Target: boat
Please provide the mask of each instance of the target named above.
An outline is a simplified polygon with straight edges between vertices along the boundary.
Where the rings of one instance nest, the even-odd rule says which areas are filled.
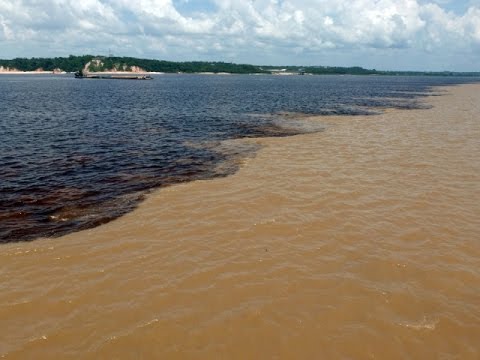
[[[104,74],[88,73],[81,70],[75,73],[75,78],[80,79],[108,79],[131,80],[154,80],[152,79],[154,78],[149,75],[141,74],[143,75],[118,74]]]

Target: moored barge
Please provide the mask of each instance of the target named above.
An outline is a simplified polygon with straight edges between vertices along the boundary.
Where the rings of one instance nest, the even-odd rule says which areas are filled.
[[[130,80],[151,80],[154,78],[149,75],[145,75],[143,74],[141,75],[119,74],[105,74],[87,73],[83,71],[79,71],[75,73],[75,78],[80,79],[107,79]]]

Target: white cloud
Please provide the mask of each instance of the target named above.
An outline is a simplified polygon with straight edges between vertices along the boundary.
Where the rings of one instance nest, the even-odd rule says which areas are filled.
[[[173,59],[197,59],[202,56],[222,60],[247,61],[255,63],[282,61],[313,63],[324,55],[349,51],[352,59],[364,51],[380,54],[389,49],[398,49],[407,54],[455,52],[474,57],[479,55],[480,41],[480,6],[478,0],[470,0],[468,10],[462,15],[442,8],[447,2],[435,0],[257,0],[244,1],[232,0],[214,0],[216,11],[196,12],[186,15],[177,10],[172,0],[45,0],[40,2],[33,0],[0,0],[0,57],[49,55],[49,51],[56,51],[55,55],[90,52],[105,53],[108,48],[121,55],[147,55],[151,57]]]

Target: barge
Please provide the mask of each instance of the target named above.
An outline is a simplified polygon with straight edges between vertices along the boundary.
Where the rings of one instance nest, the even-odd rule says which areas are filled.
[[[79,71],[75,73],[75,78],[80,79],[107,79],[130,80],[152,80],[154,79],[150,75],[146,75],[142,74],[142,75],[119,74],[103,74],[87,73],[83,71]]]

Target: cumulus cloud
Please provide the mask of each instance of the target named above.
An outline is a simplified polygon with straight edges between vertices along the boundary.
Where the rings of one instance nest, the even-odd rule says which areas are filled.
[[[414,55],[435,53],[444,57],[446,52],[474,57],[479,55],[480,43],[480,5],[478,0],[467,0],[462,13],[451,11],[445,7],[449,0],[298,0],[209,0],[204,12],[197,1],[197,11],[188,11],[188,0],[76,0],[0,0],[0,57],[62,55],[69,53],[106,53],[109,49],[118,55],[140,55],[158,58],[185,60],[203,58],[261,63],[282,62],[313,64],[321,60],[337,58],[343,53],[353,61],[366,52],[370,54],[397,54]],[[454,61],[450,60],[446,65],[452,65]]]

